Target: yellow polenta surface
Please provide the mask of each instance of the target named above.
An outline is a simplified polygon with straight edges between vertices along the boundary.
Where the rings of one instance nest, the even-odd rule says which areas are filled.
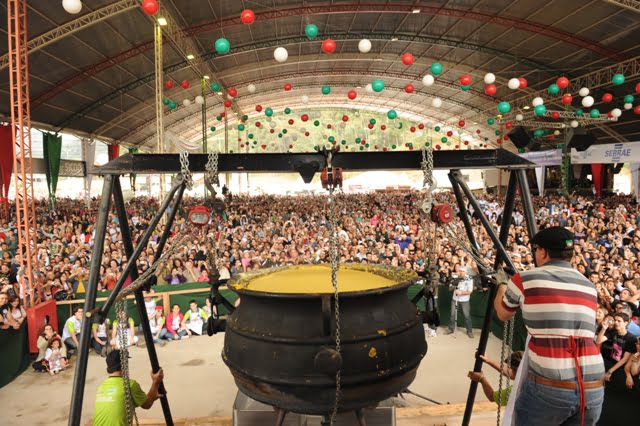
[[[331,268],[327,265],[311,265],[309,266],[296,266],[257,277],[246,284],[243,288],[247,290],[275,293],[306,293],[313,294],[334,292],[331,280]],[[338,284],[340,293],[360,291],[388,287],[398,283],[395,281],[372,273],[340,267],[338,274]]]

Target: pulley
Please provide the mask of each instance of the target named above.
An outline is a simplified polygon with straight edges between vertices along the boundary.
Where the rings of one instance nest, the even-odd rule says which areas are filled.
[[[203,226],[209,223],[211,210],[205,206],[199,205],[197,206],[193,206],[190,210],[188,216],[189,221],[193,224],[199,226]]]
[[[448,204],[438,204],[433,206],[431,210],[431,217],[432,221],[438,224],[447,224],[453,221],[454,217],[455,217],[455,213],[452,207]]]
[[[343,178],[342,175],[342,168],[332,167],[330,168],[324,168],[321,173],[321,181],[323,189],[327,189],[330,187],[336,188],[338,187],[342,187]]]

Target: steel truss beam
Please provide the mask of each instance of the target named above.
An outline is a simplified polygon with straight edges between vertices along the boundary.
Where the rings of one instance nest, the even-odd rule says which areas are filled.
[[[605,0],[606,2],[617,5],[626,9],[631,10],[637,13],[640,13],[640,1],[636,0]]]
[[[610,118],[606,115],[602,115],[598,118],[592,118],[587,115],[577,115],[575,112],[571,111],[558,110],[558,111],[547,110],[542,117],[552,118],[554,113],[558,114],[560,119],[571,120],[576,120],[582,125],[601,123],[614,123],[619,120],[616,118]],[[553,124],[563,125],[565,123],[542,121],[536,121],[536,116],[534,112],[529,112],[522,114],[525,120],[513,122],[512,120],[502,119],[496,120],[497,124],[504,124],[508,122],[512,122],[520,126],[524,126],[523,122],[537,123],[533,126],[544,127],[549,127]]]
[[[139,0],[121,0],[114,3],[70,21],[28,41],[28,46],[29,52],[32,53],[57,42],[66,37],[97,23],[101,22],[112,17],[135,8],[140,4]],[[8,53],[0,57],[0,71],[9,66],[9,55]]]

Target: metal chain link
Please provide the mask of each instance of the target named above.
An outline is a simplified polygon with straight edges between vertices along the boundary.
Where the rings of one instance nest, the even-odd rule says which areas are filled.
[[[185,180],[186,185],[187,189],[191,190],[193,186],[193,178],[191,172],[189,168],[189,161],[188,157],[189,153],[187,151],[183,151],[179,153],[180,159],[181,173]]]
[[[337,201],[337,197],[333,197],[335,188],[331,183],[328,188],[329,192],[328,202],[329,214],[329,218],[331,229],[329,251],[331,267],[331,279],[334,292],[335,304],[335,351],[341,356],[341,335],[340,312],[340,305],[338,281],[337,275],[339,268],[339,254],[338,250],[339,242],[338,236]],[[336,379],[336,391],[333,409],[331,415],[330,424],[334,425],[336,421],[341,393],[341,370],[336,371],[335,381]]]
[[[497,420],[496,425],[500,426],[501,410],[501,401],[503,397],[503,391],[509,387],[511,379],[509,374],[506,375],[506,386],[503,387],[503,375],[504,368],[503,364],[511,357],[512,349],[511,347],[515,328],[515,321],[513,317],[511,319],[503,323],[503,331],[501,351],[500,362],[500,370],[498,391],[497,412]]]
[[[219,158],[219,154],[216,150],[216,152],[212,152],[208,153],[207,162],[205,168],[206,169],[205,178],[206,181],[212,184],[219,185],[218,166]]]
[[[125,407],[128,425],[132,425],[134,420],[136,425],[139,424],[134,405],[133,397],[131,392],[128,359],[129,359],[128,343],[130,339],[125,338],[128,334],[128,317],[126,309],[126,300],[124,299],[116,303],[116,318],[118,322],[118,341],[120,348],[120,356],[121,370],[123,382],[125,401]]]
[[[433,177],[433,147],[432,138],[428,137],[428,148],[423,146],[421,167],[423,174],[423,185],[427,191],[420,207],[421,210],[424,215],[422,240],[424,253],[424,264],[425,272],[429,272],[428,277],[425,281],[425,286],[432,283],[437,271],[436,258],[437,260],[436,245],[436,225],[430,218],[430,214],[433,203],[433,191],[436,187]],[[432,238],[427,238],[429,234]]]

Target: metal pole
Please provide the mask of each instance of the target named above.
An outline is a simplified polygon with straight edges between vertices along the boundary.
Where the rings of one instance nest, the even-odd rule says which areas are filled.
[[[500,227],[500,232],[499,243],[502,248],[502,252],[496,247],[498,250],[494,264],[494,269],[498,267],[502,259],[510,264],[510,268],[515,269],[511,260],[504,251],[503,244],[506,244],[509,233],[509,229],[515,203],[516,185],[516,177],[513,172],[509,177],[509,184],[504,204],[504,209],[502,213],[502,224]],[[489,332],[493,318],[493,301],[496,297],[497,288],[494,284],[489,287],[489,296],[480,334],[473,370],[477,372],[482,371],[483,361],[478,356],[486,352],[489,339]],[[462,421],[462,426],[469,426],[478,387],[478,382],[471,381],[469,387],[469,391]],[[475,199],[472,194],[467,194],[471,203],[475,209],[479,208]],[[451,183],[457,186],[461,182],[450,174]],[[486,231],[492,239],[496,236],[492,228]],[[486,222],[486,218],[483,212],[479,210],[479,217]]]
[[[203,99],[203,102],[201,110],[202,122],[202,135],[203,153],[206,154],[208,153],[207,127],[207,115],[206,110],[207,105],[206,98],[207,80],[203,77],[201,81],[201,95]],[[204,196],[206,200],[208,194],[208,190],[206,185],[204,185]]]
[[[128,257],[133,260],[138,260],[133,258],[134,252],[132,240],[125,206],[119,179],[115,179],[113,191],[114,199],[114,204],[118,218],[125,252]],[[153,373],[159,372],[160,367],[151,331],[143,294],[143,288],[139,288],[135,293],[135,297],[147,350]],[[162,396],[160,400],[166,424],[172,426],[173,422],[170,408],[163,382],[161,382],[159,388],[159,392]],[[138,273],[137,268],[133,268],[130,273],[132,280],[138,279]],[[184,185],[181,190],[178,197],[182,194]],[[175,212],[172,212],[172,216],[175,216]]]
[[[526,220],[529,237],[532,238],[537,232],[537,223],[535,217],[535,213],[532,201],[526,173],[525,169],[518,169],[518,170],[511,172],[516,174],[518,180],[522,202]]]
[[[115,177],[114,175],[108,175],[104,177],[102,196],[98,213],[94,243],[91,259],[90,275],[86,291],[84,308],[86,313],[94,309],[96,299],[98,282],[100,278],[100,267],[102,260],[107,223],[109,214],[111,194]],[[82,322],[78,353],[78,360],[74,376],[71,405],[69,415],[68,426],[79,426],[81,422],[82,406],[83,402],[88,358],[90,350],[91,318],[85,317]]]
[[[163,76],[164,72],[163,67],[163,35],[161,26],[155,21],[154,28],[154,43],[155,87],[156,132],[156,145],[157,153],[164,153],[164,124],[163,119],[164,115],[163,96]],[[165,187],[165,176],[161,172],[160,177],[160,198],[164,197]]]

